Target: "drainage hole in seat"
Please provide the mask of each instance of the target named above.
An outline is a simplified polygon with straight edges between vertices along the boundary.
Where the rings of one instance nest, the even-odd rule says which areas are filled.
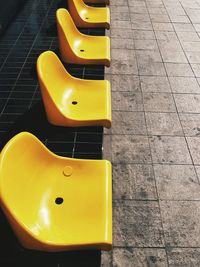
[[[86,51],[82,49],[79,51],[83,52]]]
[[[89,19],[89,17],[84,18],[87,19]]]
[[[58,196],[55,200],[55,203],[58,205],[62,204],[64,200],[63,198],[59,197]]]
[[[78,102],[76,101],[72,101],[73,106],[74,105],[77,105]]]

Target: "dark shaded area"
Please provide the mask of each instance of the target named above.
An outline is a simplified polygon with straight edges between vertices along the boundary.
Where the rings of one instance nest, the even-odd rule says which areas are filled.
[[[16,14],[20,9],[23,4],[24,4],[25,0],[6,0],[0,0],[0,36],[6,29],[6,28]]]
[[[55,18],[56,9],[60,7],[66,7],[67,1],[47,0],[27,0],[0,39],[0,149],[15,135],[20,132],[25,131],[31,132],[35,135],[52,151],[57,154],[62,156],[91,159],[102,159],[102,145],[103,131],[102,127],[82,127],[78,128],[58,127],[52,125],[48,123],[41,98],[36,72],[36,61],[39,54],[46,50],[50,50],[55,51],[59,56]],[[45,253],[36,251],[32,251],[22,248],[11,229],[2,211],[0,211],[0,233],[1,239],[0,262],[0,266],[5,267],[27,266],[32,267],[38,267],[43,266],[54,267],[75,266],[96,267],[100,266],[101,256],[101,251],[78,251],[58,253]],[[65,65],[66,69],[74,76],[85,79],[104,79],[104,67],[100,66]],[[81,32],[93,35],[105,35],[104,29],[86,29]],[[62,202],[59,198],[58,203]]]
[[[7,130],[4,135],[0,140],[0,148],[1,150],[4,146],[12,137],[21,132],[26,131],[31,133],[38,137],[40,140],[44,142],[47,147],[59,155],[78,158],[86,158],[101,159],[102,142],[103,128],[101,127],[61,127],[52,125],[48,122],[42,101],[38,101],[38,103],[36,104],[18,118]],[[75,137],[76,135],[76,140],[74,143]]]

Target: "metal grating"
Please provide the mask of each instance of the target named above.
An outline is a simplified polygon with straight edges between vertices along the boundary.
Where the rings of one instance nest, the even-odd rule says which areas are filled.
[[[22,131],[29,131],[38,137],[50,150],[59,155],[71,157],[93,159],[102,159],[102,145],[103,131],[102,127],[86,127],[78,128],[56,127],[49,124],[46,117],[38,85],[36,73],[36,61],[39,54],[46,50],[51,50],[55,52],[59,55],[55,20],[55,12],[57,8],[66,6],[65,1],[49,0],[27,0],[25,4],[13,21],[5,33],[0,39],[0,142],[1,149],[9,139],[16,134]],[[0,266],[33,266],[37,267],[42,266],[54,267],[73,266],[100,266],[100,252],[94,251],[58,253],[43,253],[25,250],[19,244],[11,230],[2,212],[0,214],[0,233],[1,239],[0,262]],[[100,66],[65,65],[68,71],[73,75],[80,78],[91,79],[104,79],[104,67]],[[105,35],[104,29],[90,29],[82,31],[88,34],[95,35]]]

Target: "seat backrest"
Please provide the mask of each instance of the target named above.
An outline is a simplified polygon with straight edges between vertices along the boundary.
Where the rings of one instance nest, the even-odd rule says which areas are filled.
[[[3,192],[5,197],[10,199],[12,207],[16,207],[16,197],[17,199],[16,191],[18,187],[19,179],[22,186],[24,189],[23,185],[27,184],[28,182],[27,178],[33,176],[34,165],[42,159],[43,159],[43,162],[48,162],[49,159],[52,158],[52,153],[49,153],[46,147],[33,135],[27,132],[21,132],[12,138],[5,146],[1,152],[0,163],[0,187],[1,197]]]
[[[68,5],[74,5],[75,8],[76,6],[76,10],[81,12],[82,11],[80,10],[85,11],[81,9],[89,9],[90,7],[89,6],[85,4],[83,0],[68,0]]]
[[[80,33],[77,28],[69,13],[66,9],[62,8],[61,8],[56,11],[56,15],[58,26],[58,27],[62,28],[62,30],[64,34],[66,39],[68,39],[68,41],[69,43],[75,39],[76,37],[80,35]]]
[[[64,67],[60,60],[54,52],[50,51],[46,51],[41,54],[38,58],[37,63],[37,67],[38,77],[45,87],[51,91],[52,86],[54,88],[53,92],[57,88],[62,87],[62,85],[70,75],[69,74]],[[56,93],[58,94],[58,90]]]
[[[37,61],[37,70],[40,87],[44,104],[49,122],[58,125],[62,123],[66,120],[61,113],[65,112],[66,117],[68,113],[68,105],[66,105],[66,97],[72,93],[72,89],[74,82],[75,78],[70,75],[64,67],[59,59],[56,54],[51,51],[47,51],[42,53],[39,57]]]
[[[44,103],[46,103],[46,107],[47,114],[53,114],[56,112],[53,110],[57,105],[57,108],[62,106],[62,102],[64,90],[65,87],[66,89],[66,82],[69,84],[73,80],[72,76],[68,73],[59,59],[56,54],[51,51],[46,51],[40,55],[37,61],[37,70],[40,87],[43,98]]]
[[[79,47],[80,42],[80,38],[82,35],[78,30],[75,25],[69,13],[66,9],[61,8],[57,10],[56,14],[57,26],[58,34],[59,46],[61,55],[64,62],[70,62],[72,63],[76,62],[76,56],[77,58],[76,52],[78,45]]]

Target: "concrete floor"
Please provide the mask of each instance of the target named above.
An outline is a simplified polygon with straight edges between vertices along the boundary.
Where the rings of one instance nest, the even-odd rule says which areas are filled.
[[[113,124],[111,130],[105,131],[104,142],[104,158],[112,160],[113,166],[113,237],[114,247],[112,253],[104,253],[102,259],[102,266],[107,267],[196,267],[200,266],[200,85],[200,0],[111,0],[111,44],[112,64],[110,69],[106,69],[106,78],[112,82],[112,96]]]

